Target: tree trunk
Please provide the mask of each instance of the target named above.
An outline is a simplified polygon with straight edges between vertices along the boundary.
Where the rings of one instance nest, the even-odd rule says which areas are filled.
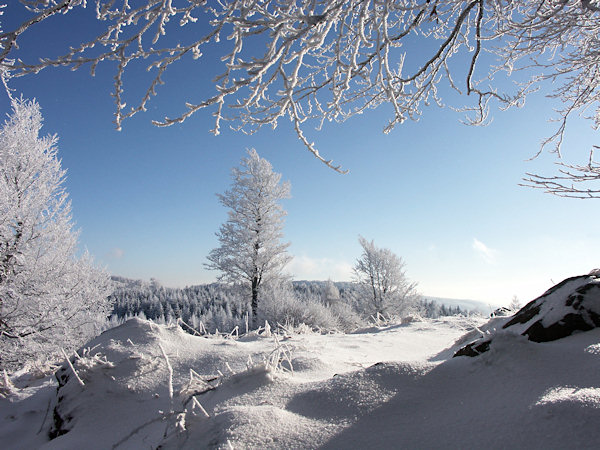
[[[252,325],[254,329],[258,329],[258,322],[257,324],[258,319],[257,315],[258,305],[258,293],[259,279],[255,276],[252,280],[252,299],[251,303],[252,315]]]

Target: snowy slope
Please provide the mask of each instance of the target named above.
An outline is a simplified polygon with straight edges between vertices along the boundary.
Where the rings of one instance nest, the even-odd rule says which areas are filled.
[[[63,386],[32,386],[5,400],[0,399],[0,440],[3,448],[85,449],[128,448],[272,448],[595,448],[600,438],[600,330],[594,330],[549,343],[533,343],[520,336],[504,333],[495,338],[488,352],[477,357],[450,358],[454,351],[479,332],[472,327],[484,325],[475,319],[451,318],[369,329],[349,335],[296,334],[278,337],[252,336],[234,340],[194,337],[177,330],[135,319],[100,336],[89,344],[88,356],[73,362],[85,386],[81,386],[68,367],[59,373]],[[274,358],[282,360],[281,371],[262,361]],[[65,433],[48,442],[46,435],[51,428]],[[173,371],[171,400],[169,384],[169,365]]]

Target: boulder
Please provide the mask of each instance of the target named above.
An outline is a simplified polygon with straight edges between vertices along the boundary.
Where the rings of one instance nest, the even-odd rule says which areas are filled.
[[[536,342],[547,342],[563,338],[577,332],[584,332],[600,326],[600,273],[595,271],[587,275],[583,275],[569,278],[547,290],[544,294],[527,304],[511,317],[507,318],[501,329],[525,336],[530,340]],[[476,356],[488,350],[493,339],[493,334],[470,343],[458,350],[454,356]]]

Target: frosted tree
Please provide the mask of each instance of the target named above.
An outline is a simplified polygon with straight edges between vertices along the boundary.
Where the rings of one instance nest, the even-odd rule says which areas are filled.
[[[416,283],[409,281],[404,273],[405,262],[389,249],[377,247],[373,241],[368,241],[363,237],[359,235],[359,242],[362,248],[362,255],[357,259],[354,269],[354,278],[361,288],[360,292],[366,313],[371,315],[384,314],[401,314],[414,304],[419,297],[416,288]]]
[[[276,282],[282,278],[282,270],[291,259],[287,251],[289,244],[281,243],[285,213],[279,201],[290,197],[290,183],[281,181],[281,175],[273,171],[271,164],[252,149],[248,153],[248,157],[242,159],[240,168],[232,168],[232,187],[223,194],[217,195],[221,203],[228,208],[228,220],[221,226],[217,235],[220,246],[209,253],[207,267],[221,272],[219,280],[244,286],[249,295],[254,326],[256,322],[260,291],[265,284]]]
[[[154,122],[161,127],[181,122],[204,108],[213,108],[216,119],[213,132],[217,134],[224,121],[250,132],[266,125],[275,127],[281,118],[288,118],[307,149],[335,170],[344,170],[321,155],[305,133],[308,122],[319,126],[325,121],[341,121],[384,104],[390,105],[391,117],[382,129],[386,132],[408,119],[418,119],[427,104],[448,105],[468,113],[467,124],[486,124],[491,104],[503,109],[523,106],[528,94],[541,88],[560,102],[555,133],[543,141],[542,147],[559,154],[569,118],[580,113],[597,128],[600,123],[598,67],[600,63],[600,4],[598,0],[336,0],[223,0],[215,3],[202,0],[145,0],[135,1],[97,0],[95,11],[89,11],[104,27],[96,37],[81,36],[86,27],[72,31],[74,42],[50,55],[38,55],[42,60],[24,61],[23,46],[17,45],[22,36],[46,19],[87,7],[85,0],[19,0],[30,12],[25,22],[13,24],[4,16],[4,32],[0,33],[0,66],[13,76],[27,75],[52,66],[89,67],[93,74],[98,64],[110,61],[116,73],[113,94],[116,106],[115,121],[118,128],[126,118],[144,110],[163,82],[163,76],[174,63],[195,59],[203,73],[223,64],[215,73],[215,90],[204,98],[193,94],[177,116]],[[587,187],[600,179],[600,166],[591,156],[588,164],[562,166],[558,177],[529,176],[526,184],[564,196],[599,197],[600,190]],[[148,70],[147,88],[137,99],[125,94],[125,70],[140,72],[141,67]],[[457,104],[455,93],[469,96]]]
[[[89,256],[76,257],[78,233],[73,230],[70,202],[64,187],[65,172],[57,158],[56,136],[38,137],[43,121],[38,103],[22,100],[12,100],[13,113],[0,130],[0,367],[11,369],[39,359],[52,359],[62,348],[71,349],[82,344],[97,331],[96,325],[105,320],[109,312],[110,279],[106,273],[95,268]]]
[[[508,308],[511,312],[515,312],[519,311],[522,307],[521,301],[520,301],[516,295],[513,295],[513,296],[509,305]]]
[[[321,292],[321,300],[324,305],[330,306],[340,301],[340,292],[331,279],[329,279],[323,286]]]

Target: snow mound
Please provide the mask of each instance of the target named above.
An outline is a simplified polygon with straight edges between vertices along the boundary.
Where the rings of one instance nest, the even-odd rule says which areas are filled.
[[[489,350],[476,358],[452,358],[449,350],[467,337],[502,325],[507,318],[497,318],[486,324],[467,318],[447,319],[383,327],[357,334],[289,334],[284,337],[248,336],[237,340],[189,336],[176,327],[159,326],[137,319],[104,333],[84,348],[57,372],[58,387],[40,379],[27,388],[18,381],[8,398],[0,399],[0,441],[5,449],[128,449],[151,448],[176,449],[437,448],[598,448],[600,414],[600,328],[547,343],[534,343],[522,334],[499,332],[489,344]]]
[[[328,440],[363,414],[378,407],[394,395],[405,377],[411,377],[425,361],[474,324],[463,319],[436,321],[380,328],[373,334],[294,334],[277,337],[254,335],[233,339],[194,337],[175,327],[159,326],[147,321],[133,319],[120,326],[107,331],[70,357],[73,370],[66,362],[56,374],[57,384],[47,380],[36,389],[19,384],[8,399],[0,399],[0,439],[3,449],[24,448],[88,449],[165,447],[170,448],[228,448],[229,444],[243,448],[310,448]],[[277,370],[278,363],[288,371]]]
[[[84,357],[70,359],[83,384],[78,382],[71,368],[65,365],[56,374],[59,384],[56,404],[53,410],[53,423],[49,434],[52,439],[46,448],[89,448],[90,436],[93,436],[94,448],[139,448],[143,446],[157,447],[169,433],[177,429],[177,414],[185,410],[193,393],[213,390],[223,379],[233,392],[232,397],[270,382],[267,369],[253,371],[240,380],[231,374],[247,370],[244,362],[249,356],[242,344],[222,339],[211,340],[187,334],[177,327],[164,327],[139,319],[134,319],[104,333],[79,352]],[[221,370],[230,371],[227,378]]]
[[[600,326],[600,274],[593,274],[571,277],[552,287],[541,296],[527,304],[511,317],[504,319],[501,329],[509,333],[522,335],[534,342],[545,342],[558,340],[577,332],[589,331]],[[463,347],[456,352],[455,356],[476,356],[488,350],[491,342],[497,333],[491,333]]]
[[[596,329],[547,344],[534,343],[519,335],[505,334],[491,343],[489,351],[476,358],[452,358],[412,380],[406,378],[395,396],[337,434],[320,448],[326,449],[355,448],[412,448],[435,449],[484,448],[543,448],[548,449],[571,448],[597,448],[600,432],[596,425],[600,419],[598,371],[600,367],[600,357],[584,349],[600,341],[600,330]]]

